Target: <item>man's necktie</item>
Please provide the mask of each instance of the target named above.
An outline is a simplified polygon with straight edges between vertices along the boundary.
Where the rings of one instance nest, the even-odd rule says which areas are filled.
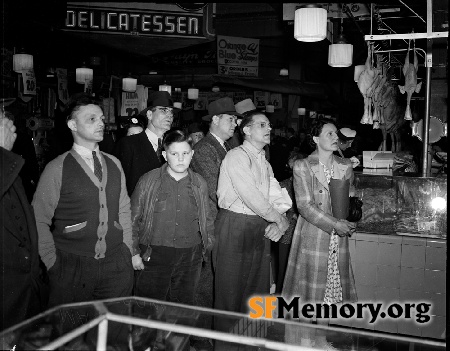
[[[162,161],[162,142],[161,138],[158,138],[158,139],[157,156],[160,161]]]
[[[94,172],[95,176],[99,179],[100,183],[102,180],[102,169],[101,164],[97,156],[95,151],[92,151],[93,158],[94,164]]]

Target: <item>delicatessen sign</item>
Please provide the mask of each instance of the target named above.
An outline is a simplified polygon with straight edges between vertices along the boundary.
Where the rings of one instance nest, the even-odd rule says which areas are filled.
[[[244,38],[224,36],[217,36],[217,51],[218,73],[226,75],[253,76],[258,76],[259,56],[260,47],[259,44],[259,39]]]
[[[140,9],[111,9],[88,7],[72,7],[68,5],[64,30],[84,31],[104,33],[127,34],[175,37],[204,38],[202,31],[203,25],[203,15],[192,13],[174,13],[158,11],[152,11]]]

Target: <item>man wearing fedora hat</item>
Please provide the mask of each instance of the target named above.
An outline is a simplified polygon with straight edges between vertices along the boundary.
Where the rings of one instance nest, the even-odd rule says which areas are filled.
[[[204,116],[202,120],[210,121],[210,125],[208,133],[194,147],[195,152],[191,164],[191,168],[202,176],[207,182],[211,214],[214,220],[218,212],[217,197],[216,193],[220,167],[222,161],[230,148],[227,142],[233,135],[236,125],[236,117],[241,115],[237,113],[232,99],[228,97],[224,97],[210,103],[208,107],[208,115]],[[213,303],[212,298],[213,274],[211,262],[206,262],[202,268],[201,275],[196,296],[196,303],[206,307],[212,308]],[[212,323],[212,320],[205,320],[204,323]],[[210,252],[205,255],[210,260]]]
[[[152,170],[161,166],[163,162],[161,157],[162,149],[162,138],[165,132],[170,129],[173,121],[173,113],[180,110],[173,107],[173,102],[169,93],[165,91],[156,91],[149,96],[147,108],[138,113],[148,119],[147,127],[144,132],[124,138],[120,139],[116,147],[115,155],[121,162],[126,178],[128,194],[131,195],[140,177],[144,174]]]
[[[220,167],[221,163],[225,156],[227,151],[230,149],[227,141],[233,136],[235,128],[237,125],[236,120],[237,116],[242,116],[236,110],[232,99],[228,97],[224,97],[210,103],[208,107],[208,114],[201,119],[206,121],[210,121],[210,126],[207,135],[197,143],[194,147],[195,152],[192,161],[191,166],[193,170],[203,176],[207,182],[211,209],[214,219],[218,213],[217,201],[217,197],[216,193]]]

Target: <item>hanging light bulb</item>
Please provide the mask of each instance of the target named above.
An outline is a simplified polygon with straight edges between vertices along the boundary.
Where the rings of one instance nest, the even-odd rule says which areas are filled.
[[[25,70],[29,70],[33,69],[33,56],[25,53],[23,48],[22,48],[19,53],[13,55],[13,70],[18,73]]]
[[[288,69],[284,68],[283,67],[280,71],[279,75],[282,76],[288,76],[289,74],[289,73]]]
[[[274,105],[270,104],[269,104],[267,105],[266,106],[265,111],[268,113],[274,113]]]
[[[213,86],[212,89],[213,92],[220,92],[220,88],[217,86]]]
[[[197,100],[199,95],[199,91],[194,85],[194,69],[192,72],[192,87],[188,89],[188,99]]]
[[[159,91],[167,91],[171,96],[171,89],[172,89],[171,85],[167,84],[167,83],[165,80],[164,83],[165,84],[159,85]]]
[[[332,67],[348,67],[352,65],[353,49],[353,45],[347,43],[345,38],[342,32],[342,18],[341,21],[341,27],[340,34],[338,38],[336,43],[329,46],[328,59],[328,65]]]
[[[346,42],[345,37],[341,34],[338,39],[336,44],[332,44],[329,46],[328,65],[332,67],[348,67],[352,65],[353,49],[353,45]]]
[[[87,80],[88,81],[91,81],[93,78],[93,70],[85,66],[85,63],[82,64],[84,65],[80,68],[77,68],[76,71],[76,82],[80,84],[85,84]]]
[[[137,79],[131,77],[130,78],[131,74],[129,74],[129,77],[123,78],[122,83],[122,90],[126,92],[135,92],[137,87]]]
[[[192,87],[188,89],[188,99],[192,99],[194,100],[198,99],[199,93],[199,89],[195,88],[194,84]]]
[[[296,10],[294,20],[294,39],[305,42],[315,42],[320,41],[326,38],[327,30],[327,12],[326,10],[315,5],[307,5]]]

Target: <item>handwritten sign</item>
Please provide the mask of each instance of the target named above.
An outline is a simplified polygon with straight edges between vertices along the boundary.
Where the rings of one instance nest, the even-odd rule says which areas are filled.
[[[36,81],[34,73],[34,71],[32,70],[21,71],[23,82],[23,94],[28,95],[36,95]]]
[[[67,73],[67,69],[61,68],[56,68],[57,79],[58,89],[58,96],[59,100],[65,104],[66,104],[69,98],[68,88]]]
[[[218,73],[226,75],[253,76],[258,76],[259,56],[260,47],[259,44],[259,39],[244,38],[224,36],[217,36],[217,51]]]
[[[139,97],[137,93],[122,92],[122,103],[120,116],[126,116],[130,117],[134,115],[139,113]]]

